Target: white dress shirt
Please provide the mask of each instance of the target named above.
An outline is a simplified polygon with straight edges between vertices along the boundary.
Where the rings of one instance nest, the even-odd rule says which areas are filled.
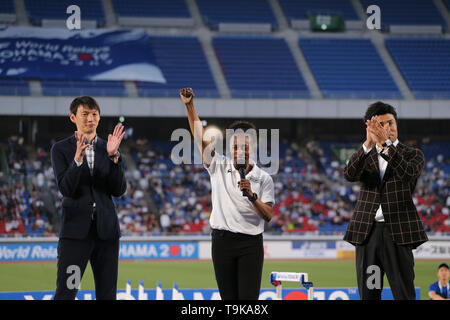
[[[376,150],[378,154],[378,156],[377,154],[379,166],[380,176],[380,181],[382,181],[387,167],[388,163],[384,158],[379,155],[382,151],[386,154],[388,154],[388,149],[384,151],[378,145],[374,145],[376,146]],[[381,204],[380,204],[375,216],[375,220],[378,222],[385,222],[382,210]],[[372,150],[372,148],[368,149],[367,149],[365,145],[363,143],[363,149],[366,154]],[[397,146],[399,142],[398,138],[392,145]]]
[[[91,176],[93,175],[95,156],[95,146],[97,142],[97,136],[95,136],[95,137],[89,145],[85,150],[86,152],[85,156],[86,156],[87,163],[90,171]],[[75,164],[76,162],[77,167],[79,167],[81,166],[83,162],[77,162],[74,157]],[[96,207],[96,203],[94,201],[93,205],[94,209]],[[92,220],[94,217],[94,215],[92,215]]]

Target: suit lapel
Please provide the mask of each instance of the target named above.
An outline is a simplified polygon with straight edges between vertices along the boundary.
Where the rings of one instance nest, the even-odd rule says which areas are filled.
[[[378,179],[380,182],[380,172],[378,159],[378,155],[375,145],[369,153],[369,157],[368,159],[370,164],[375,170],[377,174]]]
[[[388,161],[388,163],[385,174],[383,178],[383,183],[392,176],[393,172],[392,166]],[[398,153],[402,153],[404,148],[404,145],[399,142],[396,147]]]
[[[74,147],[76,151],[76,140],[75,135],[72,135],[68,141],[74,146]]]

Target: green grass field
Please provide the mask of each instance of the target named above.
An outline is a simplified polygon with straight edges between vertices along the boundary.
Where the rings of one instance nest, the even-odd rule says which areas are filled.
[[[178,283],[180,288],[217,288],[214,277],[212,262],[208,261],[124,261],[119,263],[119,270],[118,289],[124,289],[127,279],[131,279],[133,288],[136,290],[140,279],[144,281],[145,289],[155,288],[158,281],[162,282],[163,288],[171,288],[174,282]],[[262,288],[271,288],[269,281],[269,275],[271,271],[308,272],[310,281],[314,282],[315,288],[338,287],[357,287],[354,260],[320,261],[303,261],[265,261],[262,282]],[[51,291],[55,289],[56,279],[56,263],[5,263],[0,265],[0,291]],[[436,269],[439,262],[433,261],[415,261],[415,286],[421,288],[421,299],[428,299],[427,292],[429,286],[432,282],[437,281]],[[94,283],[91,269],[89,264],[81,283],[81,289],[94,289]],[[282,287],[298,287],[297,284],[286,282]],[[386,277],[384,278],[384,286],[389,287]]]

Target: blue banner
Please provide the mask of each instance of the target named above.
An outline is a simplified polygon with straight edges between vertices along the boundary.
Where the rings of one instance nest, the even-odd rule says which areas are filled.
[[[120,250],[119,259],[198,259],[198,242],[125,242],[120,244]]]
[[[120,244],[120,248],[119,259],[199,259],[198,242],[153,242],[142,242],[124,242]],[[0,262],[42,261],[56,260],[57,256],[57,242],[53,243],[0,243]]]
[[[314,300],[359,300],[358,290],[355,288],[314,288]],[[186,300],[220,300],[220,295],[217,289],[178,289],[177,299]],[[0,300],[51,300],[54,296],[54,291],[35,291],[31,292],[0,292]],[[136,289],[130,290],[118,290],[117,297],[118,300],[156,300],[157,296],[157,289],[147,289],[141,288],[141,290]],[[283,300],[307,300],[307,295],[306,290],[302,289],[283,289],[282,294]],[[261,289],[260,293],[259,300],[272,300],[276,299],[276,294],[275,289]],[[75,299],[82,300],[91,300],[95,299],[95,290],[80,290]],[[173,300],[174,289],[162,289],[159,299],[166,300]],[[384,288],[382,292],[382,300],[393,300],[392,291],[388,288]],[[416,299],[420,300],[420,289],[416,287]]]
[[[0,29],[0,77],[7,78],[67,79],[94,80],[117,80],[144,81],[166,83],[165,79],[153,56],[148,35],[145,30],[78,30],[56,29],[21,27],[5,27]]]
[[[57,243],[30,243],[12,244],[6,243],[8,244],[0,244],[0,262],[10,262],[33,261],[41,261],[56,260],[57,256]]]

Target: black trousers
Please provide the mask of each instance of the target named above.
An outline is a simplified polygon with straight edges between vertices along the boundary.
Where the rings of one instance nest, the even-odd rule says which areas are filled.
[[[384,273],[386,275],[395,300],[416,300],[414,284],[414,259],[412,251],[412,246],[397,245],[393,240],[385,223],[379,222],[374,222],[369,238],[365,244],[356,246],[356,266],[358,287],[361,300],[381,300],[381,292],[383,288],[383,283]]]
[[[80,282],[87,265],[88,261],[90,261],[93,273],[97,300],[116,300],[117,288],[119,245],[119,239],[109,240],[102,240],[98,238],[96,228],[96,220],[93,220],[91,226],[88,236],[84,239],[70,239],[60,238],[58,243],[57,254],[58,252],[57,269],[57,285],[54,300],[74,300],[79,288],[74,286],[76,274],[75,268],[79,268],[79,280]]]
[[[258,300],[259,296],[264,258],[263,239],[262,234],[256,235],[250,235],[220,230],[213,229],[212,234],[212,258],[217,282],[220,294],[222,300]]]

